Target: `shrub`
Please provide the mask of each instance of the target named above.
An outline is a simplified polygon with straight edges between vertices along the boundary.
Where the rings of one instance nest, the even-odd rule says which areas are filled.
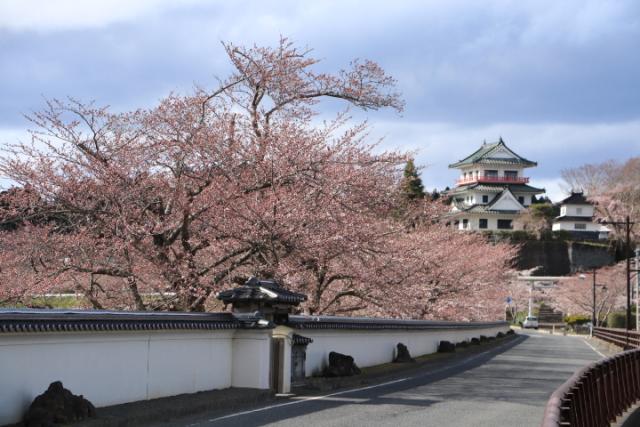
[[[627,318],[627,314],[621,311],[617,311],[610,314],[607,318],[607,328],[624,328]]]
[[[565,317],[564,322],[572,326],[579,325],[581,325],[587,323],[591,321],[591,319],[589,316],[581,314],[573,314],[575,315],[567,316]]]
[[[516,230],[512,232],[511,233],[510,238],[511,242],[515,243],[519,242],[523,242],[532,240],[536,240],[536,236],[532,233],[528,231],[524,230]]]
[[[572,235],[569,231],[565,230],[557,230],[552,232],[553,236],[553,239],[556,240],[563,241],[572,240]]]

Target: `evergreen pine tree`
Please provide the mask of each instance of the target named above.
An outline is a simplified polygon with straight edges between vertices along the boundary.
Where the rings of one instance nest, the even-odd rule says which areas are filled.
[[[416,167],[414,163],[413,159],[409,159],[406,164],[404,171],[404,175],[401,186],[402,194],[409,200],[415,200],[425,198],[424,187],[420,178]]]
[[[434,188],[431,194],[431,199],[434,200],[438,200],[440,197],[440,192],[435,188]]]

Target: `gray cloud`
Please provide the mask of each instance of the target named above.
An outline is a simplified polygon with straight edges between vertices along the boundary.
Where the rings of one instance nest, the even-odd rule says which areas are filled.
[[[412,1],[386,2],[335,1],[209,2],[194,0],[188,2],[103,0],[80,2],[68,0],[8,0],[0,5],[0,138],[28,125],[20,114],[42,107],[42,98],[70,95],[86,100],[93,99],[121,110],[150,105],[172,90],[187,92],[195,82],[212,86],[215,75],[225,75],[229,69],[220,44],[222,40],[248,44],[275,44],[280,35],[289,36],[299,43],[314,48],[316,55],[324,59],[320,67],[332,71],[357,56],[376,60],[397,78],[408,105],[402,118],[387,111],[370,115],[376,134],[387,134],[387,145],[420,148],[419,162],[431,165],[424,173],[428,185],[441,187],[453,179],[445,165],[476,148],[483,139],[493,140],[502,135],[515,149],[540,162],[539,177],[552,183],[561,167],[639,153],[637,139],[640,116],[640,57],[635,54],[640,36],[640,3],[632,1],[613,2],[572,0],[556,1]]]
[[[526,170],[532,185],[546,188],[550,197],[557,201],[561,195],[559,172],[563,169],[579,166],[585,163],[597,163],[610,158],[620,160],[640,153],[640,120],[623,122],[582,124],[536,123],[532,124],[503,122],[477,126],[461,126],[455,123],[413,122],[401,119],[396,121],[376,123],[371,135],[375,138],[384,138],[382,149],[399,148],[416,153],[417,163],[423,166],[422,177],[426,189],[452,187],[458,174],[456,170],[448,169],[448,165],[466,156],[479,147],[483,140],[494,143],[501,135],[509,147],[524,157],[538,162],[538,167]]]

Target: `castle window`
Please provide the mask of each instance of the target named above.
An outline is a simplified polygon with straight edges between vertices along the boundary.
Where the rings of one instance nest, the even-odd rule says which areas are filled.
[[[480,219],[479,220],[479,228],[482,229],[487,229],[488,227],[488,219],[482,218]]]
[[[579,230],[586,230],[586,224],[584,223],[575,223],[574,225],[574,229]]]
[[[498,219],[497,222],[497,228],[500,229],[512,229],[512,220],[504,219]]]
[[[482,203],[488,203],[488,200],[489,196],[487,195],[482,195]]]
[[[525,196],[518,196],[518,200],[520,204],[524,205],[525,202],[524,197]]]

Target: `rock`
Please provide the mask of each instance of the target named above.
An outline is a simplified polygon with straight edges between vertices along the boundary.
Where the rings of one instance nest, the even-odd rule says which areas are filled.
[[[487,337],[487,340],[490,341],[495,341],[496,339],[496,337],[492,336]]]
[[[507,331],[507,335],[511,335],[515,334],[515,331],[513,329],[510,329]]]
[[[479,338],[481,343],[483,342],[487,342],[488,340],[488,338],[486,336],[482,335]]]
[[[24,427],[49,427],[59,424],[65,424],[83,420],[90,417],[94,417],[96,413],[94,405],[82,396],[73,395],[69,390],[65,389],[59,380],[50,384],[48,388],[45,392],[34,399],[24,417],[23,421]]]
[[[480,340],[479,339],[474,337],[475,338],[471,338],[471,344],[475,345],[479,345],[480,344]]]
[[[469,346],[469,342],[465,341],[461,341],[461,342],[456,343],[456,348],[465,348]]]
[[[361,373],[360,369],[356,365],[352,356],[342,354],[335,352],[329,352],[329,366],[325,369],[324,376],[329,377],[337,377],[357,375]]]
[[[498,332],[497,337],[498,338],[504,338],[505,336],[506,335],[502,332]]]
[[[402,343],[398,343],[397,346],[397,350],[395,359],[392,361],[395,363],[414,363],[415,359],[411,357],[411,356],[407,347]]]
[[[448,341],[440,341],[438,348],[438,352],[440,353],[444,353],[455,352],[455,344],[452,343]]]

